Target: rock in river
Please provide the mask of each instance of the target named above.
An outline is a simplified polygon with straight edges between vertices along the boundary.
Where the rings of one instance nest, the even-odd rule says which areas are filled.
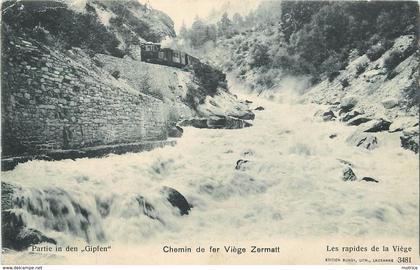
[[[168,137],[172,137],[177,138],[181,137],[183,133],[183,129],[181,127],[177,126],[171,126],[170,128],[169,126],[168,133]]]
[[[249,160],[239,159],[236,164],[236,165],[235,169],[238,170],[244,170],[245,168],[245,164],[249,162]]]
[[[364,132],[378,132],[388,130],[391,124],[391,122],[381,118],[380,119],[376,119],[368,122],[365,124],[363,124],[363,128],[362,128]]]
[[[342,179],[345,181],[355,181],[357,178],[355,174],[351,168],[350,167],[346,167],[343,171],[343,174]]]
[[[357,126],[363,123],[365,123],[371,121],[371,119],[362,115],[358,115],[360,116],[357,116],[351,119],[347,122],[347,125],[352,126]]]
[[[187,119],[183,120],[180,122],[179,123],[180,126],[192,126],[196,128],[207,128],[207,119],[205,118],[190,118],[192,119]]]
[[[368,182],[372,182],[379,183],[379,181],[371,177],[364,177],[360,180]]]
[[[164,195],[171,205],[179,209],[181,215],[188,215],[190,210],[191,210],[191,206],[186,199],[181,193],[174,189],[170,187],[163,187],[161,191]]]
[[[419,132],[417,127],[415,127],[408,129],[404,130],[402,136],[400,136],[401,143],[401,147],[402,147],[405,149],[410,150],[416,153],[417,155],[419,148]]]
[[[358,147],[362,147],[371,150],[377,147],[378,143],[378,141],[377,137],[372,135],[369,133],[361,132],[357,131],[348,137],[346,141],[350,144]]]

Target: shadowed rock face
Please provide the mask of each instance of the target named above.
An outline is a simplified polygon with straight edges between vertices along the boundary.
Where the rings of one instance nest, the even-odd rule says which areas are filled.
[[[2,247],[17,250],[23,250],[29,247],[29,246],[45,242],[45,243],[58,244],[55,240],[46,236],[39,231],[31,228],[26,228],[20,216],[8,210],[5,211],[2,211]]]
[[[161,191],[170,203],[174,207],[178,208],[181,215],[188,215],[190,210],[191,210],[191,206],[183,195],[176,190],[170,187],[163,187]]]
[[[13,249],[20,250],[24,249],[31,245],[46,242],[56,244],[55,240],[44,235],[44,231],[52,231],[69,233],[77,237],[85,239],[87,243],[105,240],[105,235],[98,216],[77,200],[69,193],[58,188],[47,188],[43,189],[31,188],[22,188],[6,183],[2,183],[2,224],[3,246]],[[33,229],[32,217],[42,221],[42,228]],[[105,206],[101,214],[107,215]]]
[[[419,133],[417,127],[415,127],[404,131],[402,136],[400,136],[401,144],[401,146],[405,149],[410,150],[416,153],[418,153],[419,147]]]
[[[348,122],[347,121],[347,125],[352,126],[357,126],[364,123],[371,121],[371,119],[362,115],[358,115],[360,116],[357,116],[353,118]]]
[[[168,137],[172,137],[177,138],[181,137],[183,133],[183,129],[181,127],[177,126],[173,126],[169,128],[168,133]]]
[[[367,122],[365,127],[363,127],[363,131],[366,132],[378,132],[388,130],[391,124],[391,122],[381,118],[381,119],[371,121]]]
[[[2,200],[1,198],[2,206],[1,213],[2,221],[1,219],[2,237],[2,247],[17,250],[23,250],[27,248],[32,245],[37,244],[44,242],[56,244],[55,240],[46,236],[39,231],[31,228],[27,228],[24,223],[21,216],[17,214],[13,211],[13,194],[15,190],[19,190],[19,188],[4,182],[1,183],[2,193]]]
[[[362,180],[368,182],[372,182],[379,183],[379,181],[371,177],[363,177]]]
[[[204,118],[194,118],[182,120],[179,124],[181,126],[192,126],[196,128],[200,128],[223,129],[238,129],[252,126],[252,124],[244,120],[231,117],[219,116],[212,116],[214,117]]]

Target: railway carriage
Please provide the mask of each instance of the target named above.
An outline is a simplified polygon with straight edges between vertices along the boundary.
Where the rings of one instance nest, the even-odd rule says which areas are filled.
[[[158,43],[142,43],[141,46],[141,61],[163,65],[176,67],[180,68],[186,66],[192,66],[195,64],[200,63],[199,59],[179,50],[175,50],[168,48],[161,48],[161,45]]]
[[[158,55],[160,50],[161,50],[161,45],[158,43],[142,43],[141,46],[141,61],[154,63],[154,60],[158,59]]]

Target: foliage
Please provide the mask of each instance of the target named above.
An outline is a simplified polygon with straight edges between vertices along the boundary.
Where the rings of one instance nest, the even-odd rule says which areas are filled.
[[[349,86],[350,86],[350,84],[347,78],[343,78],[345,79],[340,80],[340,82],[343,88],[344,89]]]
[[[215,25],[211,24],[206,24],[203,20],[198,17],[196,17],[189,32],[183,30],[182,35],[183,37],[187,39],[193,48],[198,48],[204,46],[207,42],[211,41],[215,42],[217,37],[217,30]]]
[[[364,63],[364,64],[361,63],[357,65],[356,68],[356,76],[358,76],[363,73],[364,73],[368,65],[366,64],[368,63]]]
[[[220,20],[217,24],[217,30],[218,36],[224,36],[228,38],[232,36],[233,30],[233,25],[231,21],[228,17],[227,13],[225,12]]]
[[[260,43],[258,43],[253,46],[251,51],[250,54],[251,61],[250,62],[250,66],[253,67],[259,67],[269,65],[270,61],[270,58],[268,54],[268,49],[269,49],[267,45]]]
[[[218,87],[220,86],[226,88],[226,75],[222,72],[207,64],[201,63],[197,63],[193,65],[194,76],[200,83],[204,88],[206,90],[207,94],[213,96],[216,92]]]

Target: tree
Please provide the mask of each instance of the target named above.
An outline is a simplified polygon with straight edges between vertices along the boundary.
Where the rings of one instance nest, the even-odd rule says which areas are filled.
[[[188,31],[184,21],[183,22],[180,28],[178,36],[180,37],[178,38],[184,39],[188,39]]]
[[[197,48],[203,45],[206,41],[207,27],[203,20],[196,16],[191,28],[190,33],[190,39],[191,45],[195,48]]]
[[[271,63],[270,58],[268,54],[268,46],[264,44],[260,43],[256,43],[253,47],[250,54],[251,59],[250,64],[251,67],[256,67],[267,66]]]
[[[239,31],[243,28],[244,24],[244,20],[242,16],[238,13],[235,13],[232,18],[233,25],[235,29]]]
[[[220,36],[231,37],[232,31],[233,26],[231,21],[228,17],[228,16],[227,12],[225,12],[219,22],[217,23],[218,27],[218,35]]]

